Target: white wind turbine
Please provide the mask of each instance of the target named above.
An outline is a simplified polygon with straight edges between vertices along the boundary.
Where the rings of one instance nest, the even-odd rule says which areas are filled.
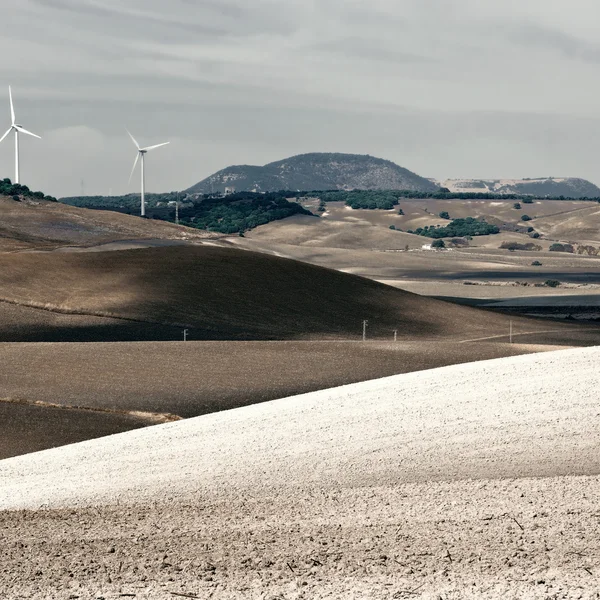
[[[142,148],[140,148],[139,144],[128,130],[127,131],[137,149],[137,152],[133,167],[130,176],[129,181],[130,183],[138,161],[141,156],[141,216],[145,217],[145,172],[144,155],[149,151],[168,144],[171,142],[162,143]]]
[[[0,139],[1,143],[13,130],[15,135],[15,178],[14,183],[20,183],[19,147],[19,133],[22,133],[41,139],[41,137],[27,130],[20,125],[16,123],[15,114],[13,103],[11,87],[9,85],[9,95],[11,115],[11,126]]]

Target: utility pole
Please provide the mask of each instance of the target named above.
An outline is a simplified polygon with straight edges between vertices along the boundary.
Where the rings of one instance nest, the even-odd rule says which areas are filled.
[[[187,340],[188,329],[184,329],[183,332],[183,341],[186,342]]]
[[[395,329],[397,330],[393,330],[394,336],[394,342],[397,342],[397,331],[399,330]]]
[[[362,340],[363,342],[366,341],[366,331],[368,324],[368,320],[363,320],[362,323],[363,327]]]

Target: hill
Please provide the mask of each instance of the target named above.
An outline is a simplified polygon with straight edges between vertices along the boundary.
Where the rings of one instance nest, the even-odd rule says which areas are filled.
[[[432,182],[390,161],[366,155],[335,153],[310,153],[292,157],[262,166],[231,166],[212,175],[188,189],[188,193],[225,193],[228,188],[232,188],[236,191],[254,191],[263,192],[283,190],[380,189],[397,189],[421,191],[434,191],[438,189]]]
[[[439,186],[448,188],[452,192],[511,194],[524,194],[542,198],[546,196],[556,197],[561,196],[568,198],[600,198],[600,188],[585,179],[577,178],[550,178],[516,179],[497,179],[493,180],[473,179],[450,179],[436,182]]]
[[[0,459],[94,438],[161,422],[202,415],[292,395],[400,373],[471,361],[552,349],[553,345],[510,344],[494,341],[460,345],[453,342],[350,343],[346,341],[316,342],[138,342],[132,343],[0,343]],[[35,377],[31,376],[31,365],[35,365]]]
[[[472,363],[355,384],[144,429],[0,462],[0,528],[3,532],[3,569],[0,575],[0,593],[5,597],[42,598],[80,596],[167,598],[359,598],[367,600],[386,598],[542,598],[595,597],[598,588],[594,573],[600,558],[597,498],[600,491],[598,444],[600,425],[597,402],[599,348],[590,348]]]
[[[275,256],[231,248],[206,245],[202,246],[173,246],[113,252],[43,253],[0,254],[0,303],[17,305],[20,310],[42,309],[49,314],[57,313],[121,319],[127,330],[133,322],[138,328],[143,324],[190,328],[190,339],[261,339],[356,338],[360,336],[363,319],[369,319],[369,336],[390,339],[394,328],[403,339],[438,339],[459,336],[463,338],[504,335],[508,328],[508,317],[425,298],[349,274]],[[546,324],[522,320],[521,331],[547,328]]]
[[[150,220],[109,211],[98,211],[69,206],[58,202],[24,196],[16,201],[12,196],[0,195],[0,251],[51,248],[66,246],[90,246],[120,240],[198,240],[214,236],[208,233],[160,221]]]

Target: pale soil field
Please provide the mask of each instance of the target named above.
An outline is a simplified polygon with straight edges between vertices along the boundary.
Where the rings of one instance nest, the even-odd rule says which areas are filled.
[[[597,598],[600,556],[597,497],[600,492],[600,415],[597,404],[599,348],[586,348],[458,365],[345,386],[134,431],[0,462],[0,523],[4,555],[0,579],[0,594],[8,598],[168,598],[345,598],[355,599]]]
[[[527,334],[528,330],[514,328],[514,344],[506,344],[508,329],[490,340],[471,343],[457,341],[449,342],[262,342],[61,343],[0,343],[0,459],[154,424],[161,415],[165,419],[193,417],[305,392],[402,373],[446,365],[552,349],[558,345],[600,343],[600,331],[584,334],[581,330],[555,329],[545,323],[548,333]]]

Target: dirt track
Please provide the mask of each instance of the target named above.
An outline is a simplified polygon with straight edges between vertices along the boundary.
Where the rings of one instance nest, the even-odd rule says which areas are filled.
[[[6,555],[0,588],[8,597],[45,597],[115,598],[128,593],[137,598],[173,598],[172,591],[202,598],[597,598],[600,558],[598,517],[600,417],[597,405],[599,348],[589,348],[455,366],[358,384],[191,419],[0,462],[0,523]],[[34,512],[9,510],[42,506],[58,508]]]

